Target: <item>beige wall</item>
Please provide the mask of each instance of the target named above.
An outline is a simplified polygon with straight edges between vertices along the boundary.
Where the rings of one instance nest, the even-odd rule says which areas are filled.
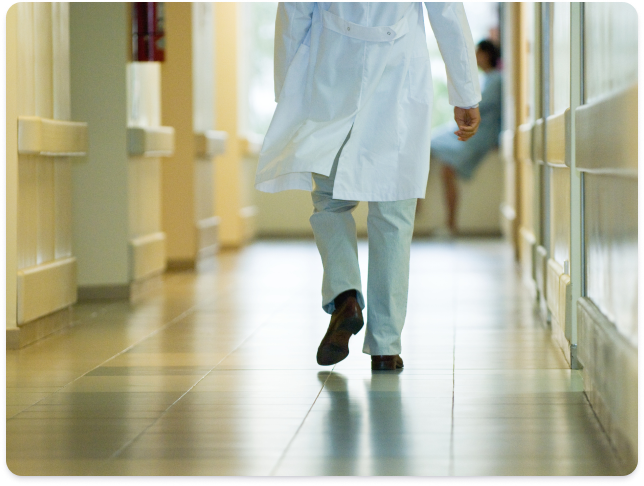
[[[36,3],[24,2],[13,5],[7,15],[7,285],[7,338],[8,347],[19,347],[70,323],[69,306],[76,301],[76,260],[72,254],[71,191],[72,152],[81,153],[87,149],[84,140],[86,125],[70,123],[70,100],[69,3]]]
[[[201,257],[212,254],[216,250],[218,221],[215,215],[215,154],[208,145],[215,127],[214,76],[215,69],[214,18],[214,5],[210,3],[167,3],[166,8],[166,56],[162,66],[162,107],[164,124],[173,126],[175,130],[175,154],[163,162],[163,181],[162,185],[163,213],[162,227],[167,236],[167,253],[168,263],[171,268],[193,267]]]
[[[215,166],[215,209],[220,221],[219,240],[222,247],[236,248],[242,245],[253,236],[253,227],[255,216],[254,209],[244,192],[250,183],[248,165],[243,164],[243,157],[248,153],[247,149],[248,143],[244,135],[240,133],[239,112],[240,107],[239,92],[240,81],[238,59],[243,53],[239,48],[238,40],[240,35],[238,13],[239,7],[236,3],[217,2],[215,6],[215,78],[216,94],[215,99],[216,129],[228,133],[227,151],[219,157]]]
[[[18,207],[18,166],[17,143],[17,123],[18,111],[17,107],[18,77],[17,69],[18,65],[18,8],[15,4],[7,11],[6,25],[7,29],[6,34],[6,138],[6,329],[11,330],[17,330],[17,286],[16,277],[18,268],[17,259],[17,229]]]
[[[195,152],[193,122],[193,103],[192,4],[182,2],[166,3],[165,10],[166,57],[162,65],[162,82],[163,86],[162,107],[164,123],[175,128],[175,154],[163,162],[162,192],[163,206],[163,229],[167,236],[167,256],[170,261],[195,261],[196,239],[194,211],[194,158]]]

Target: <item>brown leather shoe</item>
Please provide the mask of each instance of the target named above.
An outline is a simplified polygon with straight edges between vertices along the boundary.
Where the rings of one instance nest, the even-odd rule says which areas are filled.
[[[372,359],[372,363],[371,370],[391,370],[402,369],[404,366],[402,358],[398,355],[374,355],[370,358]]]
[[[349,355],[348,343],[351,336],[358,333],[362,328],[364,324],[361,308],[356,299],[354,290],[353,295],[345,296],[341,294],[341,299],[335,298],[341,301],[332,314],[330,324],[326,333],[320,344],[317,354],[317,363],[321,365],[333,365],[345,359]]]

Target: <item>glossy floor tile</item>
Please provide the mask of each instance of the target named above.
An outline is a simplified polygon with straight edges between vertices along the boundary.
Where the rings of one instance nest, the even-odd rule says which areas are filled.
[[[569,369],[561,351],[554,345],[548,329],[535,317],[532,302],[523,290],[509,246],[499,240],[466,240],[413,242],[408,313],[403,339],[403,372],[370,372],[370,357],[361,353],[363,332],[351,340],[349,358],[332,367],[319,367],[314,358],[329,321],[321,309],[321,262],[313,241],[257,242],[240,251],[222,253],[195,272],[165,274],[163,287],[140,304],[114,303],[76,305],[74,325],[19,351],[7,351],[7,465],[17,475],[67,475],[378,476],[620,475],[617,459],[585,396],[580,373]],[[367,245],[361,241],[358,252],[363,269],[367,269]]]

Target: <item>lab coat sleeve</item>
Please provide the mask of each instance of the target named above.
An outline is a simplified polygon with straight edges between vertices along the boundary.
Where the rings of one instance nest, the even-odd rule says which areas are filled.
[[[278,6],[275,28],[274,63],[274,79],[275,101],[278,100],[289,67],[297,51],[304,39],[311,26],[314,2],[281,2]]]
[[[481,100],[481,96],[474,44],[463,6],[461,2],[425,2],[431,27],[435,36],[442,56],[446,66],[449,102],[452,106],[465,107],[476,105]]]

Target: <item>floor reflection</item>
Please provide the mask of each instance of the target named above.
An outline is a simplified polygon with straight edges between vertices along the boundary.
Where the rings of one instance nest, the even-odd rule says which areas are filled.
[[[15,475],[74,475],[369,476],[594,475],[619,473],[611,447],[584,395],[579,372],[572,372],[548,332],[532,315],[532,299],[523,291],[510,248],[501,241],[479,239],[446,242],[415,241],[412,247],[410,298],[403,340],[403,372],[371,372],[369,357],[361,352],[363,334],[351,340],[349,357],[323,372],[315,361],[315,352],[328,326],[328,316],[320,309],[319,286],[322,270],[315,242],[256,242],[242,251],[221,253],[213,269],[165,275],[162,292],[140,305],[95,303],[75,306],[76,325],[24,349],[7,352],[7,465]],[[367,246],[360,241],[359,252],[366,258]]]

